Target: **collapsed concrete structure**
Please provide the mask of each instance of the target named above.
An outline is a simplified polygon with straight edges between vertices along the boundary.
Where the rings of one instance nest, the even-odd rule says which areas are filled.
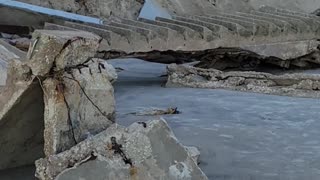
[[[45,159],[37,161],[37,177],[44,180],[55,179],[77,179],[81,177],[89,179],[93,177],[104,179],[156,179],[160,178],[169,179],[208,179],[197,165],[198,152],[191,148],[186,148],[179,143],[163,120],[133,125],[127,129],[115,124],[115,103],[112,84],[117,78],[115,69],[104,61],[93,57],[98,49],[101,41],[100,37],[88,32],[80,31],[37,30],[33,34],[33,40],[27,55],[19,60],[14,56],[0,56],[8,60],[8,77],[5,85],[0,90],[1,99],[0,126],[2,135],[0,153],[1,158],[0,169],[4,169],[32,164],[35,160],[45,156]],[[90,173],[81,174],[87,166],[95,169]],[[58,161],[51,161],[59,156]],[[109,165],[102,169],[102,164]],[[106,170],[111,174],[105,174]]]
[[[9,19],[0,19],[0,23],[11,25],[22,25],[40,29],[35,31],[27,55],[3,42],[0,46],[0,72],[9,76],[1,76],[0,97],[0,115],[1,143],[0,154],[3,160],[0,164],[0,170],[30,164],[37,160],[37,177],[41,179],[63,179],[92,178],[92,174],[102,179],[155,179],[159,178],[170,179],[207,179],[191,157],[199,154],[191,147],[189,152],[177,141],[164,121],[152,121],[140,124],[135,124],[128,128],[120,127],[115,124],[115,106],[112,83],[117,79],[116,70],[104,60],[119,58],[138,58],[149,61],[164,63],[178,63],[201,61],[196,67],[172,65],[168,65],[168,78],[167,87],[178,87],[182,86],[204,88],[222,88],[271,94],[305,97],[319,97],[320,79],[318,75],[287,74],[276,74],[261,72],[243,72],[261,64],[274,65],[281,68],[310,68],[317,67],[319,63],[319,49],[320,21],[319,17],[303,12],[297,12],[271,7],[249,8],[244,12],[233,11],[229,13],[214,7],[223,5],[218,1],[158,1],[168,11],[171,17],[158,17],[154,20],[140,18],[136,19],[144,1],[118,1],[114,4],[98,2],[99,6],[90,1],[67,1],[60,4],[52,1],[37,1],[32,3],[87,15],[110,18],[104,20],[79,16],[67,17],[72,14],[58,13],[54,15],[30,5],[23,7],[23,3],[5,1],[0,3],[0,15]],[[93,169],[92,173],[82,174],[89,169]],[[220,47],[228,47],[221,52]],[[119,14],[123,10],[127,13]],[[114,7],[116,11],[111,12]]]
[[[189,66],[175,65],[168,65],[168,80],[166,84],[167,87],[185,87],[200,88],[223,89],[227,89],[260,93],[291,96],[301,97],[320,98],[320,75],[316,74],[290,74],[276,75],[268,73],[256,72],[249,72],[237,71],[225,72],[214,69],[203,69]]]
[[[55,12],[59,17],[48,13],[46,9],[37,10],[36,6],[26,6],[22,3],[4,2],[0,4],[2,9],[0,16],[13,17],[26,20],[19,22],[12,20],[0,20],[0,22],[13,25],[22,24],[39,28],[64,30],[69,29],[89,31],[99,35],[104,39],[101,47],[98,51],[107,51],[111,50],[128,52],[148,52],[153,50],[164,51],[168,50],[177,51],[177,50],[190,51],[210,49],[221,47],[237,47],[252,51],[261,55],[268,56],[272,56],[285,59],[298,57],[309,53],[316,49],[317,45],[319,44],[316,40],[319,35],[319,17],[301,12],[296,12],[268,7],[261,8],[257,10],[252,10],[248,12],[226,12],[218,10],[213,10],[209,12],[202,12],[205,14],[193,14],[188,11],[185,13],[173,13],[170,18],[157,17],[155,21],[143,18],[135,19],[125,18],[116,16],[106,20],[78,18],[81,23],[74,22],[77,18],[68,18],[68,16],[72,17],[72,15]],[[44,24],[48,22],[52,24]]]

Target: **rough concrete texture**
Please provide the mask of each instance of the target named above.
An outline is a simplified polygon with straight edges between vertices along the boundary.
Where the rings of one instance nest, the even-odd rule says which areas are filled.
[[[187,51],[211,49],[219,47],[240,47],[247,50],[251,50],[259,54],[281,58],[293,58],[307,54],[318,45],[314,41],[320,34],[320,28],[319,17],[301,12],[296,12],[288,10],[272,8],[268,7],[256,9],[250,8],[251,10],[244,13],[246,1],[239,11],[224,11],[218,8],[213,9],[213,5],[220,2],[200,0],[194,1],[162,0],[156,3],[166,7],[172,16],[156,17],[152,20],[141,17],[137,20],[130,20],[123,18],[119,21],[114,20],[118,18],[103,19],[103,21],[97,18],[83,17],[77,19],[77,23],[69,23],[75,20],[75,14],[66,14],[66,12],[58,11],[51,12],[52,9],[43,10],[38,6],[28,6],[20,4],[6,3],[1,4],[7,11],[0,10],[0,16],[9,17],[15,17],[14,20],[6,21],[3,23],[30,26],[43,25],[47,21],[66,27],[59,27],[63,30],[70,28],[92,32],[104,38],[100,51],[115,50],[129,52],[146,52],[154,50],[164,51],[167,50],[182,50]],[[242,2],[237,1],[233,3],[236,5]],[[52,16],[57,15],[59,19]],[[209,7],[209,10],[202,8]],[[40,13],[42,18],[38,18]]]
[[[271,6],[273,7],[286,9],[294,11],[298,11],[308,13],[310,13],[314,11],[320,7],[320,2],[317,0],[307,0],[303,1],[297,0],[217,0],[217,7],[223,9],[240,11],[244,9],[248,9],[248,7],[255,8],[253,9],[258,9],[262,6]]]
[[[91,57],[93,57],[98,49],[101,38],[91,33],[80,31],[64,31],[42,30],[38,30],[33,33],[33,42],[30,46],[28,54],[28,63],[32,70],[32,73],[37,76],[44,76],[48,74],[51,68],[55,66],[55,71],[57,71],[76,66],[85,62]]]
[[[83,15],[90,16],[105,18],[109,17],[112,15],[133,19],[137,18],[144,3],[144,0],[125,0],[127,1],[119,0],[106,0],[102,1],[98,0],[80,0],[76,1],[70,0],[59,1],[51,0],[19,0],[19,1],[36,5],[50,8],[55,9],[71,12]]]
[[[33,33],[33,41],[28,53],[28,65],[31,69],[34,76],[40,76],[45,78],[43,84],[45,108],[44,117],[44,138],[45,142],[44,149],[45,154],[49,155],[58,153],[68,149],[92,134],[96,134],[107,128],[110,124],[114,122],[114,105],[113,88],[111,84],[116,78],[115,71],[111,66],[97,59],[92,59],[99,47],[100,37],[87,32],[79,31],[66,31],[40,30]]]
[[[7,74],[7,64],[11,61],[9,60],[16,59],[21,58],[21,59],[25,58],[25,53],[15,48],[6,42],[0,39],[0,75],[1,73],[0,80],[0,86],[4,86],[6,84]]]
[[[181,65],[172,64],[168,66],[167,70],[168,72],[168,80],[166,84],[167,87],[189,87],[196,88],[229,89],[233,90],[246,91],[269,94],[303,97],[307,97],[320,98],[319,88],[320,89],[320,75],[304,74],[297,74],[299,73],[291,74],[277,75],[259,72],[251,72],[235,71],[225,72],[214,69],[204,69]]]
[[[108,179],[112,180],[123,179],[134,179],[145,180],[160,179],[175,180],[179,179],[184,180],[190,179],[199,180],[207,178],[189,155],[184,146],[179,143],[164,120],[149,121],[144,124],[135,123],[127,128],[115,124],[99,134],[80,143],[69,150],[56,155],[51,156],[36,161],[36,177],[43,180],[49,180],[53,179],[62,180],[66,179],[70,180],[75,179],[95,179],[100,180]],[[115,141],[110,140],[114,137]]]
[[[47,155],[54,154],[68,149],[88,136],[96,134],[102,131],[114,122],[114,114],[115,104],[113,94],[113,88],[111,84],[117,78],[115,69],[110,65],[98,59],[92,58],[99,46],[100,38],[90,33],[77,31],[36,31],[33,38],[33,42],[27,55],[27,61],[23,62],[19,60],[11,60],[8,69],[8,77],[6,82],[6,86],[0,87],[0,129],[1,127],[0,154],[1,158],[0,169],[32,164],[37,159],[43,156],[44,152]]]
[[[44,134],[45,142],[44,150],[46,155],[49,155],[58,153],[68,149],[74,145],[92,135],[94,135],[102,131],[111,125],[114,121],[115,103],[113,93],[113,88],[110,82],[115,80],[114,74],[110,74],[101,61],[97,59],[93,59],[93,60],[84,65],[88,66],[80,69],[74,69],[67,73],[64,72],[62,82],[55,79],[46,79],[44,82],[44,89],[45,109],[44,118],[45,124],[45,130]],[[110,65],[104,64],[111,69]],[[61,90],[56,90],[60,88],[61,86]]]
[[[320,2],[316,0],[307,0],[303,1],[295,0],[186,0],[154,0],[159,2],[162,6],[175,12],[182,13],[189,13],[187,14],[196,13],[202,13],[206,11],[213,11],[217,9],[221,10],[234,11],[248,11],[258,9],[262,6],[269,6],[286,9],[290,10],[303,12],[310,13],[314,11],[320,7]]]
[[[6,85],[0,89],[0,137],[1,135],[0,144],[0,156],[1,160],[0,165],[0,169],[3,169],[20,166],[31,164],[37,159],[43,156],[43,98],[42,91],[36,79],[31,76],[30,68],[18,60],[11,60],[8,66],[8,76]]]

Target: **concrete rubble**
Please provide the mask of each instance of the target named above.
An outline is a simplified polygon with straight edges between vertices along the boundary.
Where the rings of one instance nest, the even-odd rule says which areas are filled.
[[[189,151],[177,141],[165,121],[161,120],[134,124],[127,129],[115,124],[115,107],[114,92],[112,84],[117,78],[116,70],[105,61],[94,57],[101,41],[100,37],[88,32],[75,31],[36,30],[33,34],[32,42],[26,55],[21,60],[14,56],[2,56],[11,63],[7,66],[8,76],[5,84],[0,90],[1,109],[0,116],[0,128],[7,129],[2,131],[0,154],[1,158],[0,169],[4,169],[32,164],[35,160],[43,157],[47,158],[37,161],[37,177],[41,179],[77,179],[83,168],[94,168],[94,174],[86,173],[85,177],[106,177],[113,179],[128,179],[132,176],[138,179],[155,179],[159,178],[170,179],[208,179],[197,165],[197,159],[198,153],[192,147]],[[118,149],[107,149],[111,136],[117,137],[117,143],[121,143],[122,147],[115,145]],[[50,161],[57,156],[62,156],[58,166]],[[100,164],[109,164],[108,169],[99,169]],[[88,161],[89,156],[94,156],[96,160]],[[106,170],[111,174],[104,174]],[[123,160],[127,156],[131,158],[127,159]],[[77,165],[73,169],[69,167]],[[67,165],[62,167],[61,163]],[[47,159],[51,163],[46,163]]]
[[[314,74],[308,74],[296,73],[279,75],[268,73],[249,71],[233,71],[227,72],[214,69],[205,69],[189,66],[172,64],[168,66],[167,70],[168,74],[168,79],[165,87],[182,87],[201,88],[222,89],[226,89],[259,93],[303,97],[320,98],[320,75]]]
[[[165,121],[161,119],[144,122],[137,122],[126,128],[116,124],[116,113],[113,83],[117,80],[117,70],[106,60],[120,58],[137,58],[147,61],[169,64],[167,68],[168,77],[166,87],[182,87],[237,90],[259,93],[303,97],[320,98],[320,75],[302,74],[298,70],[318,68],[320,64],[320,21],[317,12],[307,0],[302,8],[292,4],[286,9],[277,8],[285,0],[264,2],[205,0],[186,1],[174,0],[155,0],[169,15],[165,17],[157,17],[153,20],[138,17],[145,0],[113,1],[86,1],[20,0],[21,2],[5,0],[0,2],[0,17],[1,28],[6,30],[0,33],[0,166],[0,170],[32,164],[36,163],[36,177],[43,180],[86,179],[142,179],[195,180],[208,179],[198,166],[200,151],[195,147],[184,147],[175,137]],[[165,109],[153,109],[132,114],[139,116],[171,115],[180,113],[176,107]],[[199,61],[195,66],[177,64]],[[87,15],[92,17],[77,15],[69,12]],[[10,30],[16,29],[16,33],[10,34]]]
[[[59,180],[68,179],[111,179],[137,179],[141,180],[162,179],[174,180],[179,179],[196,179],[198,180],[207,179],[203,172],[197,166],[194,160],[189,156],[187,151],[177,140],[164,120],[155,120],[146,122],[144,126],[138,123],[133,124],[127,128],[117,125],[113,125],[106,130],[99,134],[82,142],[68,150],[59,154],[50,156],[36,161],[37,172],[36,176],[41,179],[55,179]],[[112,138],[114,138],[114,144]]]

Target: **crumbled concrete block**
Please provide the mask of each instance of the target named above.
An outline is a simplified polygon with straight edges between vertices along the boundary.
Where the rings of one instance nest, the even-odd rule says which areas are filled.
[[[28,54],[29,63],[28,63],[31,68],[34,75],[39,76],[44,76],[48,74],[54,66],[56,72],[57,71],[76,66],[85,62],[90,58],[94,57],[95,54],[99,47],[101,39],[100,37],[88,32],[78,31],[66,31],[44,30],[36,30],[33,34],[33,43],[31,43]]]
[[[144,125],[136,123],[126,128],[115,124],[99,134],[80,143],[68,150],[59,154],[50,156],[36,161],[36,177],[43,180],[50,180],[54,179],[61,180],[65,180],[82,179],[86,180],[93,179],[100,180],[110,179],[108,180],[129,179],[150,180],[155,179],[178,180],[203,180],[208,179],[200,169],[192,158],[188,153],[185,147],[180,144],[164,120],[146,121]]]
[[[45,117],[44,122],[45,120],[45,154],[48,155],[59,153],[70,148],[74,145],[92,135],[94,135],[108,128],[114,121],[115,102],[114,97],[114,91],[110,81],[116,79],[114,72],[108,73],[109,70],[115,71],[112,65],[102,64],[96,59],[90,61],[83,66],[66,72],[55,79],[51,78],[44,81]]]
[[[20,61],[21,60],[13,59],[8,63],[8,78],[5,86],[0,87],[0,156],[0,169],[4,169],[27,165],[33,164],[35,160],[43,156],[43,98],[42,91],[37,79],[32,77],[30,68]]]
[[[12,46],[8,43],[0,39],[0,86],[5,86],[7,78],[7,68],[8,64],[11,60],[20,58],[24,58],[24,54],[19,51],[19,50]]]
[[[252,92],[270,94],[303,97],[307,97],[320,98],[320,75],[314,74],[308,74],[298,73],[278,75],[263,72],[245,71],[234,71],[226,72],[213,69],[205,69],[188,66],[172,64],[167,67],[168,75],[168,79],[166,85],[168,87],[184,87],[199,88],[222,89],[226,89]]]

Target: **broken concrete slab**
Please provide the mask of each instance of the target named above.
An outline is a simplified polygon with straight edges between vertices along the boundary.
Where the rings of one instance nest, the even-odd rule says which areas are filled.
[[[70,149],[59,154],[50,156],[36,161],[36,177],[43,180],[48,180],[55,179],[60,180],[67,179],[69,180],[82,178],[83,179],[95,179],[99,180],[106,179],[114,180],[119,179],[137,179],[141,180],[160,179],[175,180],[179,179],[184,180],[186,179],[203,180],[207,178],[190,156],[184,146],[180,144],[164,120],[154,120],[145,122],[145,126],[136,123],[126,128],[119,125],[113,125],[106,130],[95,136],[87,139]]]
[[[5,18],[0,18],[0,24],[11,25],[26,26],[31,27],[37,29],[42,29],[44,22],[54,22],[63,20],[67,20],[85,22],[95,23],[99,24],[101,19],[85,16],[83,16],[78,14],[74,14],[58,10],[46,8],[29,4],[16,1],[8,0],[0,1],[0,16]]]
[[[3,24],[22,24],[26,26],[36,26],[41,29],[45,22],[52,22],[60,25],[67,26],[66,21],[76,21],[77,29],[89,31],[104,37],[103,44],[99,50],[103,51],[116,50],[130,52],[138,52],[155,50],[182,50],[186,51],[195,50],[202,50],[220,47],[240,47],[261,54],[268,56],[275,56],[279,58],[289,57],[294,58],[304,55],[306,50],[312,40],[317,38],[316,30],[318,32],[319,22],[315,16],[303,16],[284,13],[279,15],[279,12],[264,13],[257,11],[252,11],[248,13],[229,12],[225,13],[214,13],[215,17],[208,17],[207,7],[212,6],[211,10],[217,10],[212,5],[216,3],[199,0],[199,7],[193,2],[170,2],[172,6],[179,6],[180,10],[172,12],[174,19],[168,19],[164,22],[159,20],[154,21],[147,19],[140,18],[139,23],[128,21],[123,21],[107,25],[102,25],[117,15],[113,13],[112,18],[104,20],[82,16],[75,14],[35,6],[15,1],[10,1],[0,2],[4,9],[1,9],[0,16],[11,17],[8,19],[0,20]],[[158,27],[173,34],[168,36],[168,40],[162,40],[163,34],[159,34],[159,31],[153,29]],[[208,38],[202,38],[198,31],[202,29],[205,29]],[[135,5],[130,2],[113,2],[107,6],[113,4],[122,3],[133,6],[128,8],[134,8]],[[162,1],[160,4],[171,10],[177,7],[170,7],[167,2]],[[191,7],[202,9],[195,15]],[[287,52],[278,51],[279,47],[286,50]],[[215,27],[222,27],[217,33]],[[254,32],[258,32],[259,36],[253,36]],[[188,11],[179,13],[184,8]],[[174,18],[176,16],[183,17],[183,19]],[[89,4],[91,9],[92,2],[85,2]],[[78,4],[73,2],[65,2],[69,3]],[[190,7],[180,7],[181,5]],[[126,7],[116,7],[121,9]]]
[[[111,70],[113,71],[111,75],[107,72],[112,68],[106,68],[97,58],[87,63],[84,68],[75,69],[63,74],[61,81],[52,78],[44,80],[44,90],[45,110],[44,115],[45,129],[44,133],[45,141],[44,149],[46,156],[59,153],[70,148],[79,142],[108,128],[114,121],[115,102],[113,94],[114,92],[113,88],[110,82],[115,80],[114,74],[115,69]]]
[[[20,59],[18,58],[24,59],[26,55],[25,53],[16,48],[12,46],[8,43],[0,39],[0,75],[1,73],[0,80],[0,86],[5,86],[7,78],[7,64],[13,59]]]
[[[0,141],[1,145],[0,154],[3,160],[0,164],[0,169],[32,164],[35,159],[48,155],[54,154],[68,149],[89,136],[99,133],[108,127],[114,122],[114,106],[113,88],[111,83],[117,79],[116,71],[112,66],[98,59],[92,58],[98,48],[101,38],[90,33],[73,31],[37,31],[34,35],[40,39],[35,38],[34,46],[30,46],[33,50],[29,51],[29,59],[24,62],[14,59],[10,61],[8,77],[6,86],[0,88],[0,128],[6,129],[1,132],[3,138]],[[44,64],[41,55],[50,62]],[[40,78],[39,74],[43,74]]]
[[[167,70],[168,72],[168,80],[165,87],[184,87],[199,88],[222,89],[226,89],[261,93],[279,95],[302,97],[319,98],[320,96],[320,76],[318,75],[297,73],[289,74],[283,74],[277,75],[268,73],[248,71],[235,71],[225,72],[214,69],[205,69],[173,64],[168,66]]]
[[[37,76],[46,76],[55,64],[56,71],[61,70],[75,66],[81,64],[85,62],[90,58],[94,56],[99,47],[101,39],[99,36],[93,34],[88,32],[78,31],[65,31],[43,30],[38,30],[33,33],[33,42],[30,46],[28,54],[28,63],[32,70],[32,73]]]
[[[98,59],[93,58],[99,47],[101,38],[91,33],[80,31],[61,31],[39,30],[33,34],[34,41],[29,50],[27,64],[30,68],[33,76],[37,77],[41,83],[44,93],[44,101],[45,105],[44,116],[44,124],[45,128],[44,133],[44,151],[46,155],[55,154],[66,150],[91,135],[97,134],[108,127],[114,122],[114,116],[115,104],[113,94],[113,88],[111,84],[116,78],[116,72],[114,68]]]
[[[31,76],[31,70],[25,64],[18,60],[12,59],[8,65],[8,77],[6,85],[0,89],[0,133],[1,137],[0,142],[0,156],[1,160],[0,165],[0,169],[3,169],[32,164],[37,159],[43,156],[43,98],[42,91],[38,82],[35,78]]]

